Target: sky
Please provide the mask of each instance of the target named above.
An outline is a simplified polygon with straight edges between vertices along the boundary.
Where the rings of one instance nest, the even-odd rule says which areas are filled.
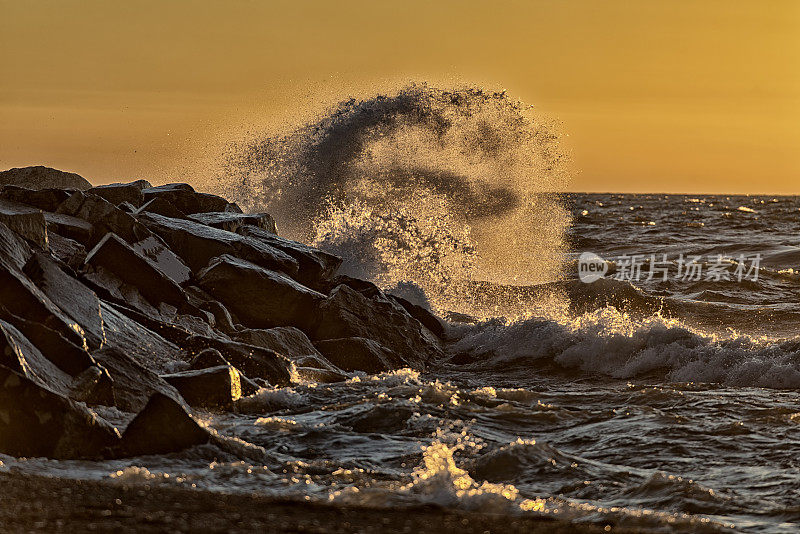
[[[0,169],[40,164],[80,173],[95,184],[144,178],[156,183],[203,179],[226,144],[249,131],[288,130],[347,97],[366,98],[414,80],[445,88],[469,83],[508,93],[558,120],[571,156],[574,175],[569,189],[586,191],[800,194],[800,1],[635,0],[459,1],[185,1],[0,1]]]

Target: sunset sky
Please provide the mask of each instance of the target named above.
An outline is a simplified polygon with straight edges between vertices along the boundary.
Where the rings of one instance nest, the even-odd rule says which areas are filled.
[[[505,2],[247,1],[140,2],[0,1],[0,168],[42,164],[79,173],[95,183],[143,178],[156,182],[200,179],[225,144],[247,130],[290,128],[348,96],[365,97],[416,80],[443,87],[471,83],[507,92],[559,119],[571,150],[576,175],[570,187],[574,191],[800,193],[800,1],[665,1],[561,0]]]

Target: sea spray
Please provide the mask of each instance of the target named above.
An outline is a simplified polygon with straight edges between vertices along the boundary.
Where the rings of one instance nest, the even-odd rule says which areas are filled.
[[[222,192],[250,211],[265,210],[274,215],[283,234],[334,252],[345,258],[343,272],[373,280],[388,291],[400,285],[418,288],[418,300],[438,311],[452,310],[480,315],[503,313],[473,297],[471,281],[519,285],[554,281],[560,275],[565,232],[571,222],[557,195],[569,176],[556,125],[504,93],[472,88],[445,90],[414,84],[393,94],[344,101],[323,116],[284,135],[250,138],[232,147],[226,161]]]

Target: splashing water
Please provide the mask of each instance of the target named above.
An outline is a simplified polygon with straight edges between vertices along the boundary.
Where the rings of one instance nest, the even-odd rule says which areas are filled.
[[[556,195],[568,177],[555,125],[535,114],[532,109],[505,95],[473,88],[447,91],[414,84],[390,96],[345,101],[318,120],[286,135],[252,139],[233,148],[228,157],[223,192],[249,210],[269,210],[277,219],[282,233],[341,255],[345,260],[344,273],[371,279],[386,290],[408,283],[422,290],[436,310],[471,311],[463,308],[470,281],[478,280],[504,284],[530,284],[553,280],[560,273],[564,234],[571,221]]]

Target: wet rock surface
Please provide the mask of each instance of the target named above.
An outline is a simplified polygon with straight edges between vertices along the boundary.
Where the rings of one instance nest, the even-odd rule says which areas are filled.
[[[63,172],[37,169],[0,172],[0,214],[0,343],[4,347],[0,361],[0,454],[64,458],[122,457],[143,454],[164,454],[216,440],[192,415],[192,410],[232,410],[262,387],[283,387],[297,380],[329,382],[344,380],[354,372],[374,373],[409,366],[420,369],[441,355],[442,322],[423,308],[386,294],[369,282],[335,275],[342,259],[323,251],[279,236],[273,218],[267,213],[246,214],[223,198],[194,190],[188,183],[153,186],[144,180],[93,187]],[[91,409],[111,416],[123,432]]]

